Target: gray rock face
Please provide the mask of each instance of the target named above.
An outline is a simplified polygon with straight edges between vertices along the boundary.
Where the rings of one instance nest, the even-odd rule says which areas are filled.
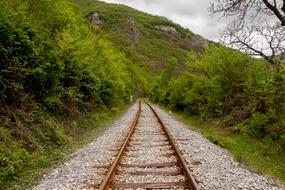
[[[138,28],[136,27],[135,23],[135,19],[131,16],[130,15],[127,19],[127,20],[129,24],[129,25],[126,30],[126,33],[129,38],[131,38],[134,43],[138,43],[140,38],[140,32]]]
[[[131,16],[130,15],[127,19],[129,23],[131,23],[133,26],[135,23],[135,19]]]
[[[89,13],[88,19],[92,24],[97,25],[101,25],[103,23],[99,16],[99,13],[95,11],[93,12],[90,14]]]
[[[154,26],[157,30],[166,31],[167,32],[178,33],[175,27],[163,25],[157,25],[159,26]]]
[[[206,41],[205,39],[201,37],[196,35],[194,36],[189,35],[185,38],[185,42],[191,44],[191,47],[195,48],[196,47],[207,47],[208,45],[207,39]]]

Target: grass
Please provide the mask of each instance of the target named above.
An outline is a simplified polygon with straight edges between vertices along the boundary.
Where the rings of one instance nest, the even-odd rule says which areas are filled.
[[[285,185],[285,154],[282,150],[282,148],[275,144],[272,140],[268,138],[262,139],[257,139],[248,135],[242,134],[237,134],[227,131],[223,130],[220,126],[218,121],[204,121],[200,118],[196,116],[189,116],[184,113],[180,112],[175,112],[174,115],[177,119],[192,127],[197,131],[204,135],[204,136],[215,144],[221,147],[229,150],[236,160],[244,165],[252,171],[261,174],[272,177],[280,181]]]
[[[0,187],[0,190],[19,190],[26,189],[35,185],[41,179],[42,175],[48,171],[49,169],[57,166],[69,159],[69,155],[79,149],[84,147],[87,144],[91,142],[95,139],[107,129],[115,119],[116,119],[124,112],[125,112],[128,106],[124,105],[117,108],[113,108],[111,111],[92,112],[83,117],[74,124],[77,127],[86,129],[80,135],[75,138],[69,143],[63,146],[51,148],[51,151],[39,152],[35,152],[30,156],[29,163],[25,163],[25,167],[22,172],[18,174],[16,178],[6,182],[4,186]]]

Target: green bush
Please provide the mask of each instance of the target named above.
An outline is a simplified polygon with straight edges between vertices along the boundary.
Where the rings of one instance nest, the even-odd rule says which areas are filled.
[[[245,121],[244,126],[245,129],[248,133],[253,135],[254,136],[261,138],[267,136],[265,135],[270,133],[269,128],[271,128],[278,120],[279,119],[273,116],[269,116],[264,114],[259,113],[255,113],[251,115],[251,117],[247,120]]]
[[[182,75],[175,78],[173,76],[162,77],[167,73],[173,72],[173,68],[165,69],[156,79],[153,85],[154,90],[152,96],[154,100],[160,102],[169,106],[173,109],[181,110],[185,112],[189,115],[198,115],[204,119],[216,118],[222,120],[222,126],[236,132],[240,131],[259,138],[263,138],[268,135],[273,139],[280,140],[285,131],[283,122],[284,114],[284,70],[283,66],[274,67],[265,61],[252,58],[237,51],[216,45],[210,45],[202,55],[191,51],[188,55],[187,67]]]
[[[13,179],[17,177],[18,172],[22,170],[24,167],[29,158],[29,154],[25,148],[21,147],[21,144],[16,142],[16,141],[10,139],[11,135],[9,131],[2,128],[1,132],[3,136],[1,137],[0,146],[0,185],[4,184],[5,180]],[[3,139],[4,134],[5,135],[5,139]]]
[[[19,107],[26,103],[26,97],[32,97],[34,101],[42,104],[47,107],[49,111],[61,113],[70,112],[70,109],[83,107],[84,102],[93,100],[99,104],[111,105],[117,97],[126,101],[134,89],[129,73],[126,69],[126,64],[133,64],[125,58],[123,54],[119,52],[103,37],[101,32],[97,29],[90,29],[83,19],[83,15],[75,11],[74,7],[67,1],[44,0],[40,1],[31,0],[24,2],[20,0],[15,0],[10,2],[1,2],[1,5],[6,11],[0,13],[1,18],[0,22],[1,34],[0,40],[1,68],[0,75],[1,95],[0,103],[4,105],[9,105]]]
[[[28,167],[29,156],[38,151],[46,152],[55,147],[61,146],[73,140],[73,131],[77,132],[84,129],[73,129],[77,126],[66,126],[59,121],[67,119],[76,120],[88,110],[101,110],[105,108],[111,109],[116,106],[129,102],[130,95],[134,94],[137,88],[134,81],[143,83],[137,66],[109,42],[109,36],[100,29],[87,23],[83,14],[68,0],[59,1],[55,0],[14,0],[8,1],[0,1],[1,10],[0,15],[0,121],[1,125],[0,130],[0,152],[0,184],[4,184],[6,179],[13,179],[26,167]]]

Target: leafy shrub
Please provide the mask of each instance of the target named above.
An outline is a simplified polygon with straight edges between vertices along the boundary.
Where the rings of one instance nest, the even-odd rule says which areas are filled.
[[[72,140],[72,135],[67,132],[75,126],[65,126],[58,120],[71,119],[78,119],[81,114],[92,109],[101,109],[105,107],[111,108],[129,101],[129,97],[137,90],[134,81],[142,81],[139,75],[131,75],[135,72],[139,73],[136,65],[108,41],[109,37],[98,28],[89,26],[84,19],[84,15],[80,12],[67,0],[58,1],[54,0],[16,0],[8,1],[0,1],[1,10],[0,15],[0,126],[0,132],[5,131],[4,135],[0,134],[0,183],[4,183],[6,179],[12,179],[27,166],[28,157],[36,151],[47,151],[53,147],[64,145]]]
[[[223,127],[230,128],[231,126],[232,131],[242,131],[256,137],[262,138],[268,136],[276,140],[280,139],[285,131],[282,122],[284,115],[284,70],[283,66],[274,67],[263,60],[259,60],[252,58],[237,51],[216,45],[210,45],[201,56],[193,51],[188,54],[187,68],[182,75],[175,78],[171,76],[163,78],[164,73],[171,73],[173,69],[163,71],[156,79],[152,96],[154,100],[165,104],[175,109],[181,110],[190,115],[198,115],[204,118],[216,118],[221,119]]]
[[[17,173],[23,169],[25,165],[25,163],[28,159],[28,152],[17,143],[15,142],[10,142],[10,144],[6,145],[2,143],[0,143],[0,184],[3,184],[5,180],[14,179],[17,175]]]
[[[269,133],[269,129],[275,122],[276,124],[277,119],[278,118],[274,117],[259,113],[255,113],[246,121],[245,122],[245,127],[248,133],[260,138],[265,137],[265,135]]]

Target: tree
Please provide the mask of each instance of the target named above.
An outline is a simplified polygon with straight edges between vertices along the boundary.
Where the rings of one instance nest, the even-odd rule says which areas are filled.
[[[269,62],[273,64],[277,63],[278,58],[282,59],[285,53],[285,0],[212,0],[209,11],[214,14],[217,14],[221,13],[224,17],[232,19],[225,30],[222,40],[225,44],[243,51],[249,54],[263,57]]]

